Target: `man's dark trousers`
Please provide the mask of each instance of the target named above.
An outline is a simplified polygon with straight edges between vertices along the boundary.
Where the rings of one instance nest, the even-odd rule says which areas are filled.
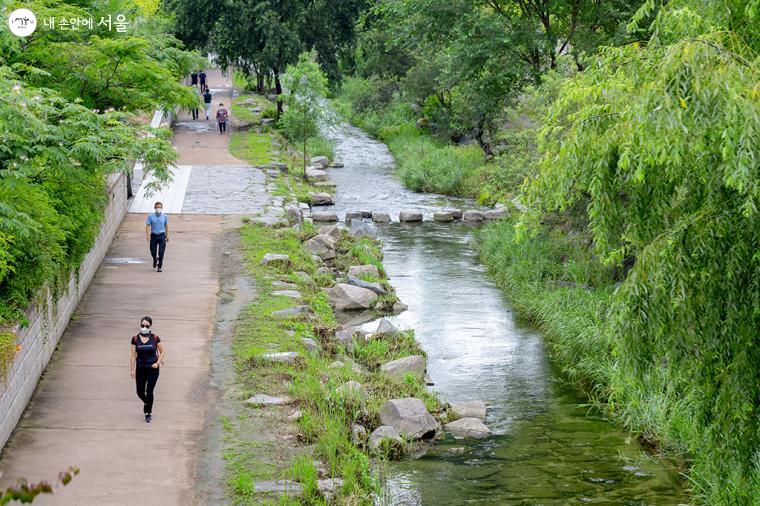
[[[166,246],[166,234],[164,233],[156,234],[151,232],[150,239],[150,251],[153,259],[154,265],[161,269],[163,262],[164,254]]]

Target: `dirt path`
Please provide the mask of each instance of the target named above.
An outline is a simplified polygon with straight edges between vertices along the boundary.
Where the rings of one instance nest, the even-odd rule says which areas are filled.
[[[195,491],[195,474],[203,441],[209,395],[209,351],[215,327],[222,229],[238,225],[239,216],[225,216],[227,209],[214,209],[214,199],[225,200],[224,194],[206,201],[199,214],[171,214],[169,218],[171,237],[162,274],[152,271],[144,229],[145,213],[130,213],[122,224],[103,264],[85,295],[14,434],[2,454],[0,469],[4,474],[0,484],[11,484],[18,475],[34,480],[51,479],[68,466],[77,465],[81,472],[72,483],[53,496],[42,497],[38,504],[132,504],[159,505],[200,503]],[[136,333],[143,314],[153,316],[155,331],[164,341],[168,356],[157,386],[153,424],[145,424],[128,368],[129,338]],[[229,135],[220,135],[212,130],[182,126],[188,122],[187,114],[181,116],[175,141],[182,163],[195,165],[222,164],[246,165],[228,154]],[[218,72],[209,72],[210,86],[217,89],[215,103],[222,101],[228,106],[231,88]],[[232,188],[238,177],[234,171],[227,176],[217,171],[215,177]]]

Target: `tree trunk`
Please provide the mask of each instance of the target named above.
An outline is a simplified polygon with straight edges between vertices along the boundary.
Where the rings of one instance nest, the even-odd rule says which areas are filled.
[[[264,77],[261,72],[257,72],[256,74],[257,86],[257,93],[260,94],[265,94]]]
[[[487,137],[485,116],[481,116],[478,122],[476,132],[476,139],[479,145],[483,151],[485,156],[486,160],[493,158],[493,151],[490,142]]]
[[[281,98],[282,88],[280,79],[279,75],[279,71],[276,67],[273,71],[274,73],[275,86],[275,90],[277,97],[277,118],[279,118],[283,111],[283,102]]]

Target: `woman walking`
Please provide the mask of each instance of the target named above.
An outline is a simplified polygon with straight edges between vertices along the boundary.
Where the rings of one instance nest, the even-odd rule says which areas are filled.
[[[132,337],[130,363],[131,377],[135,379],[137,394],[144,404],[144,416],[147,423],[152,422],[152,408],[154,400],[153,392],[159,377],[159,367],[163,362],[165,355],[161,340],[158,336],[151,332],[152,320],[150,316],[144,316],[140,323],[140,333]]]

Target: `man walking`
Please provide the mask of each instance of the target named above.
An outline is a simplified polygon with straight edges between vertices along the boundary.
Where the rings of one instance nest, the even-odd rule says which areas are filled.
[[[194,70],[191,74],[191,85],[193,86],[197,86],[198,82],[198,75],[197,71]]]
[[[148,215],[146,222],[146,236],[150,246],[150,250],[153,261],[153,269],[157,268],[157,272],[162,272],[162,266],[166,244],[169,240],[169,229],[167,216],[163,214],[163,206],[161,202],[154,203],[154,213]]]
[[[202,69],[201,68],[199,75],[198,74],[200,84],[200,88],[201,90],[205,89],[207,76],[204,70]]]
[[[226,125],[228,117],[228,113],[221,102],[218,109],[216,113],[216,118],[219,128],[219,133],[222,134],[226,132]]]
[[[208,122],[210,116],[211,108],[212,95],[208,87],[206,87],[203,97],[205,109],[206,119]]]

